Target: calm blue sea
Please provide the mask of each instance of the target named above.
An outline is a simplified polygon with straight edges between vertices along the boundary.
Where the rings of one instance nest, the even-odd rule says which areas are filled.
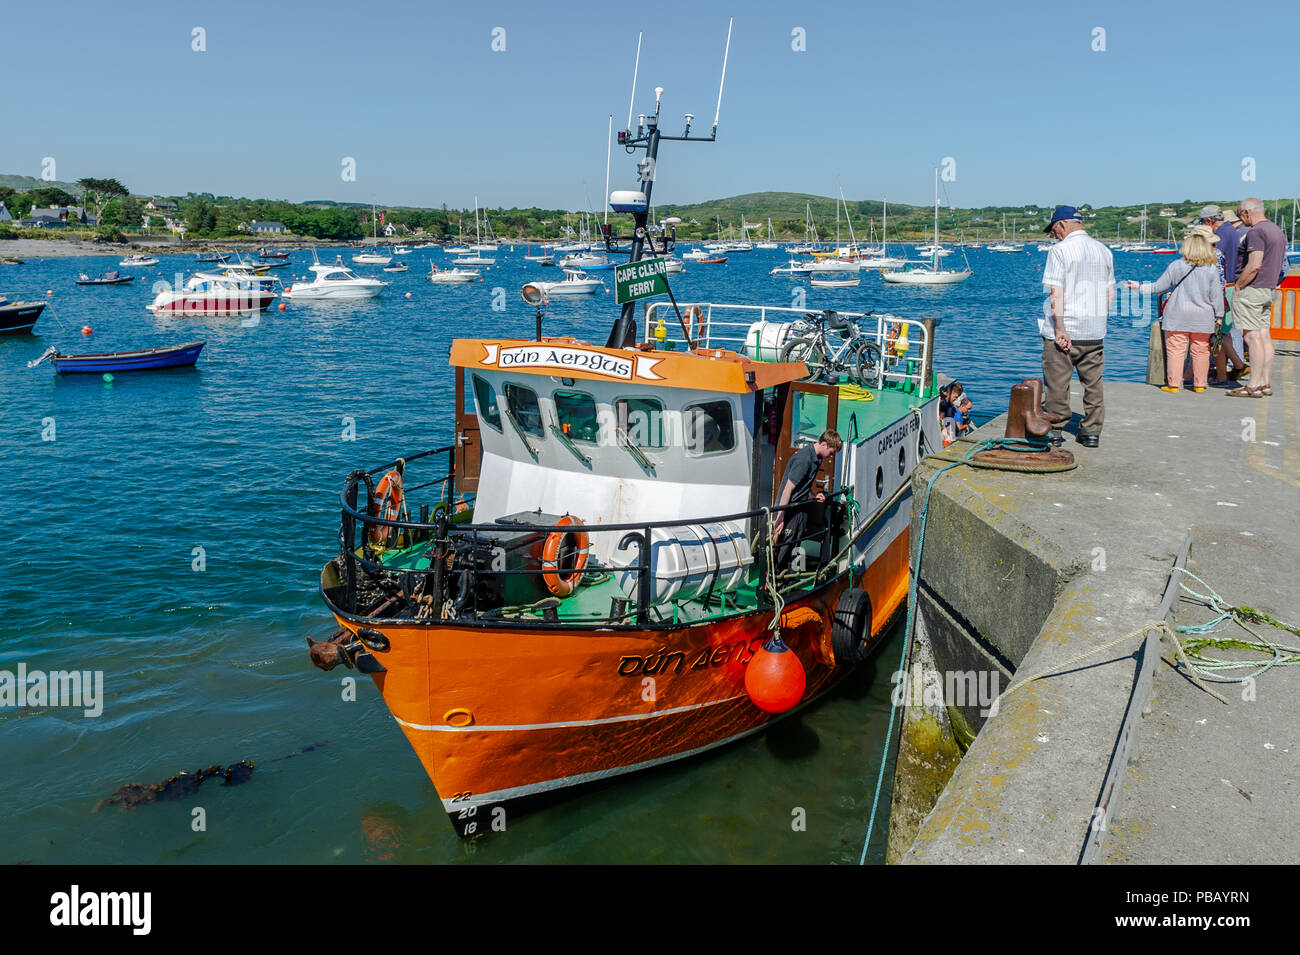
[[[1,453],[8,544],[0,554],[0,669],[103,671],[104,711],[92,719],[70,709],[0,708],[0,809],[6,820],[0,863],[569,862],[857,862],[865,836],[901,633],[833,695],[757,739],[556,802],[469,849],[454,836],[429,781],[369,680],[359,680],[355,702],[342,699],[339,669],[326,675],[310,666],[303,638],[328,636],[332,622],[316,595],[319,567],[337,552],[338,491],[348,471],[446,443],[452,434],[448,345],[457,336],[532,334],[534,314],[517,293],[526,279],[561,277],[524,261],[521,245],[474,285],[433,286],[422,277],[443,253],[420,249],[380,300],[359,304],[289,304],[248,327],[237,318],[157,319],[145,309],[154,282],[196,269],[192,255],[169,255],[130,287],[78,288],[75,276],[116,268],[119,256],[37,259],[0,270],[0,293],[50,302],[33,336],[0,336]],[[1010,384],[1039,373],[1042,252],[1007,255],[972,250],[973,279],[942,289],[890,287],[869,273],[856,291],[807,290],[807,306],[940,317],[936,367],[964,381],[980,413],[1004,409]],[[767,274],[785,254],[759,251],[672,277],[678,300],[789,305],[796,282]],[[50,344],[67,353],[123,350],[202,339],[208,344],[196,368],[121,375],[109,386],[97,375],[57,376],[49,365],[25,367]],[[251,780],[237,787],[209,781],[191,798],[125,810],[95,806],[119,787],[245,758],[257,764]],[[545,330],[603,341],[616,310],[611,293],[551,305]],[[1142,380],[1148,330],[1116,318],[1107,341],[1107,378]],[[1118,277],[1154,278],[1169,259],[1116,253]],[[280,276],[305,274],[311,252],[299,251]],[[880,822],[870,857],[883,857]],[[790,824],[800,808],[808,820],[802,832]]]

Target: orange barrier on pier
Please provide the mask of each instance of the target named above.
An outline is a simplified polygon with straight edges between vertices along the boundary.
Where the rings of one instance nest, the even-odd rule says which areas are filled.
[[[1300,341],[1300,275],[1288,275],[1282,282],[1275,295],[1270,318],[1270,335],[1274,340]]]

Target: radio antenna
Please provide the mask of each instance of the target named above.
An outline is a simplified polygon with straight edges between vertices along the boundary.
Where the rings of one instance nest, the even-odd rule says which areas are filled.
[[[604,216],[604,223],[608,225],[609,199],[610,159],[612,144],[612,114],[609,114],[609,127],[607,133],[607,155],[605,185],[604,202],[605,207]]]
[[[721,102],[728,58],[730,41],[734,22],[734,16],[728,20],[729,22],[726,44],[724,51],[724,59],[713,128],[715,134],[719,122]]]
[[[634,68],[634,74],[630,99],[627,123],[625,129],[631,130],[631,123],[632,113],[634,106],[637,75],[639,68],[639,58],[643,32],[638,32],[638,39],[636,57]]]

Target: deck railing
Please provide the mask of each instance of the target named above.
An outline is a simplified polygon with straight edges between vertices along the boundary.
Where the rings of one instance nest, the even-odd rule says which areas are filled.
[[[677,303],[691,341],[697,347],[726,348],[760,360],[778,360],[760,353],[759,347],[771,347],[757,340],[756,323],[763,321],[775,323],[804,323],[808,328],[798,334],[812,333],[815,321],[825,314],[816,310],[779,306],[702,303]],[[860,333],[876,344],[884,358],[877,386],[890,382],[899,383],[904,389],[922,392],[928,383],[924,379],[929,363],[932,344],[927,324],[919,320],[903,318],[896,315],[835,310],[838,317],[856,324]],[[677,312],[671,303],[655,302],[646,310],[644,342],[658,342],[657,331],[661,319],[665,330],[664,347],[685,348],[687,344]],[[899,356],[893,344],[904,329],[909,343],[908,351]],[[827,330],[833,341],[838,333]]]
[[[373,607],[360,607],[359,595],[379,591],[394,599],[401,612],[389,616],[417,616],[417,607],[426,607],[425,617],[477,623],[505,622],[494,609],[477,607],[480,575],[503,580],[510,575],[541,576],[543,567],[483,568],[478,559],[494,539],[508,533],[618,535],[616,549],[636,548],[636,562],[626,566],[598,568],[606,572],[637,574],[636,596],[631,610],[612,605],[609,616],[561,620],[554,608],[539,607],[543,618],[529,620],[529,626],[572,626],[576,623],[604,627],[644,628],[667,622],[652,620],[651,606],[669,607],[652,601],[654,532],[695,525],[740,522],[743,528],[758,519],[808,506],[806,502],[719,516],[610,524],[469,523],[456,521],[454,507],[421,507],[421,520],[381,518],[362,499],[363,484],[367,500],[374,501],[373,477],[393,467],[393,463],[368,470],[350,473],[340,496],[342,514],[340,538],[343,593],[327,598],[346,614],[373,613]],[[827,511],[824,526],[793,544],[816,540],[820,551],[812,570],[814,585],[820,585],[832,555],[845,546],[852,530],[843,498],[851,493],[847,487],[826,495]],[[371,544],[371,528],[391,529],[385,536],[407,548],[426,542],[427,567],[416,568],[384,564],[389,549]],[[765,536],[759,531],[752,547],[754,563],[746,575],[766,575]],[[454,447],[435,449],[405,458],[408,463],[427,456],[456,451]],[[455,477],[450,476],[416,486],[423,488]],[[807,584],[807,579],[796,581],[793,590]],[[556,567],[561,574],[571,573],[570,568]],[[452,614],[443,615],[449,603]]]

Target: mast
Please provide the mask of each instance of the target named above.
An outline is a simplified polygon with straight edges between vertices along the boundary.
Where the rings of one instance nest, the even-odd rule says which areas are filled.
[[[935,196],[934,219],[934,241],[932,247],[932,271],[937,272],[938,250],[939,246],[938,239],[938,221],[939,199],[938,183],[939,171],[938,167],[935,167]]]
[[[655,112],[645,117],[644,123],[639,120],[635,136],[630,128],[631,109],[629,112],[629,128],[618,133],[619,144],[628,150],[644,149],[647,156],[637,164],[641,180],[640,190],[645,198],[645,208],[632,213],[634,226],[629,262],[636,262],[642,259],[647,233],[647,222],[652,190],[656,172],[657,156],[661,140],[679,141],[714,142],[716,138],[733,21],[729,19],[729,24],[714,122],[709,135],[692,137],[689,133],[694,116],[690,113],[685,114],[685,128],[681,136],[663,136],[659,121],[663,88],[655,87]],[[611,348],[634,347],[636,342],[635,300],[623,304],[619,318],[613,324],[605,347]],[[607,233],[605,237],[608,249],[612,237]],[[640,43],[638,39],[638,57],[639,62]]]

